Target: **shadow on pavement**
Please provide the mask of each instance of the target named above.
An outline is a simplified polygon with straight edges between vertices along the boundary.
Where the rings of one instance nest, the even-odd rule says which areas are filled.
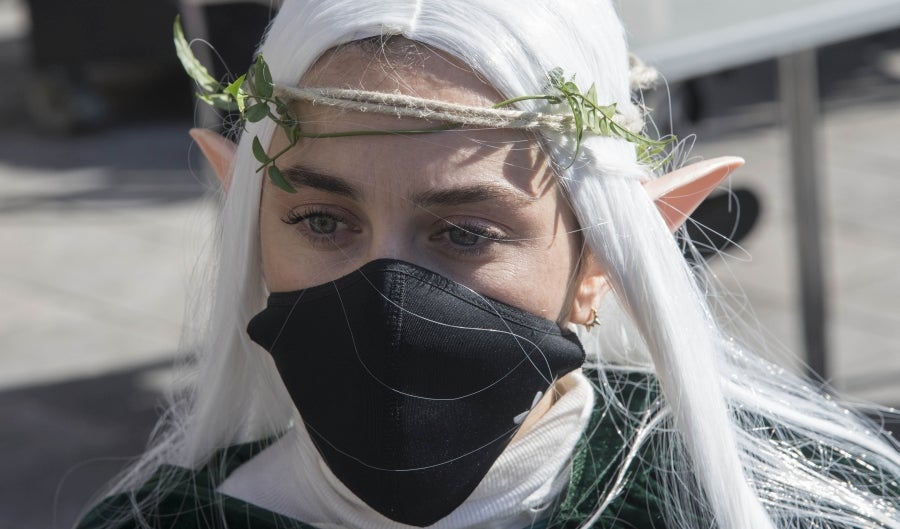
[[[0,132],[0,158],[5,164],[20,167],[21,172],[9,167],[3,170],[3,178],[21,188],[0,198],[0,214],[47,208],[88,209],[93,210],[102,209],[104,205],[163,205],[199,199],[208,191],[198,151],[187,135],[191,122],[180,120],[141,126],[119,126],[99,133],[71,138],[43,137],[27,133],[11,134]]]
[[[167,362],[102,377],[0,392],[0,421],[4,426],[0,431],[0,504],[0,529],[69,529],[80,513],[101,488],[133,458],[142,452],[159,412],[162,396],[145,382],[147,375],[171,363]]]

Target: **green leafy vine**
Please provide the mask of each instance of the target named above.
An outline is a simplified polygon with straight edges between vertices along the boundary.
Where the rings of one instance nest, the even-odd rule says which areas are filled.
[[[657,141],[646,136],[632,131],[615,120],[617,113],[617,104],[603,105],[598,103],[595,83],[584,94],[575,83],[574,78],[566,79],[561,68],[556,68],[548,72],[549,87],[559,93],[520,96],[498,103],[494,108],[505,106],[525,100],[544,100],[551,104],[568,104],[573,117],[576,146],[573,161],[577,158],[585,131],[601,136],[622,138],[635,145],[639,161],[646,163],[654,162],[675,139],[673,135]]]
[[[301,138],[327,138],[359,136],[424,134],[456,129],[460,125],[452,123],[432,128],[401,130],[359,130],[328,133],[311,133],[303,131],[299,121],[292,113],[288,102],[276,96],[271,72],[262,55],[258,55],[249,72],[228,83],[218,82],[200,62],[193,53],[181,27],[180,17],[176,17],[173,27],[176,54],[189,77],[194,80],[199,90],[196,95],[200,101],[227,112],[238,112],[245,122],[255,123],[269,118],[283,131],[288,142],[286,146],[270,156],[257,136],[252,139],[252,151],[254,158],[261,164],[257,171],[262,172],[278,187],[287,192],[296,192],[276,164],[276,160],[294,148]],[[544,100],[551,104],[568,104],[573,117],[576,146],[573,161],[577,158],[586,131],[602,136],[622,138],[634,144],[640,161],[646,163],[656,160],[675,138],[671,137],[655,140],[632,131],[615,121],[616,104],[602,105],[598,102],[594,84],[583,94],[572,79],[566,79],[561,69],[557,68],[548,73],[549,86],[553,93],[520,96],[497,103],[493,108],[501,108],[525,100]]]

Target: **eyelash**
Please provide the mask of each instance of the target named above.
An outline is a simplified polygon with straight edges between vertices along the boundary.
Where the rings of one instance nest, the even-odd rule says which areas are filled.
[[[288,225],[300,225],[305,222],[315,218],[322,218],[331,219],[340,224],[348,225],[345,217],[319,208],[312,207],[301,210],[291,210],[280,220]],[[334,243],[338,232],[337,228],[334,233],[318,233],[308,224],[297,228],[302,229],[303,235],[309,239],[314,243]]]
[[[489,250],[487,243],[507,241],[509,237],[492,227],[483,224],[472,222],[452,222],[445,220],[446,226],[431,238],[434,239],[443,239],[453,252],[465,255],[475,256],[482,255]],[[457,229],[468,235],[473,235],[479,238],[475,244],[469,246],[453,243],[450,239],[450,233]]]
[[[329,217],[341,222],[345,221],[341,216],[316,208],[310,208],[301,211],[293,210],[289,211],[282,220],[285,224],[294,225],[304,221],[312,217]]]
[[[480,256],[489,251],[489,243],[509,241],[508,236],[493,227],[480,223],[469,221],[454,222],[444,219],[444,227],[431,236],[431,240],[440,241],[452,252],[466,256]],[[326,218],[345,225],[349,224],[344,216],[317,207],[311,207],[306,209],[288,211],[281,220],[286,224],[296,226],[315,218]],[[301,227],[303,235],[315,244],[326,244],[333,246],[339,233],[338,228],[332,233],[318,233],[307,223]],[[478,238],[474,244],[470,245],[455,243],[451,240],[451,233],[458,229],[465,235],[473,235]]]

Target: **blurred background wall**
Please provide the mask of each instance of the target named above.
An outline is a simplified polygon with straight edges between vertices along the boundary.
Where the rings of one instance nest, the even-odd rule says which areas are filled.
[[[169,362],[177,350],[183,322],[190,326],[191,314],[183,314],[185,291],[213,219],[214,202],[202,198],[212,187],[186,131],[199,120],[187,80],[177,67],[171,45],[171,24],[178,7],[174,0],[87,1],[0,0],[0,164],[0,402],[0,528],[68,528],[91,495],[143,447],[157,414],[163,388],[170,382]],[[900,225],[897,132],[900,128],[900,31],[894,30],[819,49],[823,149],[821,161],[831,370],[827,379],[850,397],[900,405]],[[759,219],[746,239],[709,263],[723,287],[722,299],[736,316],[758,322],[756,337],[793,369],[802,362],[787,167],[781,108],[776,99],[775,62],[766,61],[693,79],[647,96],[663,129],[670,120],[680,138],[697,138],[691,156],[741,155],[749,161],[729,184],[759,198]],[[234,38],[248,22],[263,28],[270,14],[265,6],[234,3],[204,10],[207,33],[225,59],[215,62],[217,73],[246,70],[256,37]]]

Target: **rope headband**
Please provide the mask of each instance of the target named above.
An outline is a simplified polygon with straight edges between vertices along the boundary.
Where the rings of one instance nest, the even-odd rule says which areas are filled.
[[[369,112],[450,123],[463,126],[528,130],[541,129],[562,132],[574,128],[574,116],[499,108],[470,106],[400,94],[336,88],[291,87],[275,84],[273,93],[275,97],[295,101],[302,101],[360,112]],[[642,117],[627,119],[621,114],[614,114],[613,120],[635,134],[640,133],[644,125]]]
[[[464,127],[550,131],[574,134],[575,148],[572,160],[576,160],[584,133],[608,137],[617,137],[634,144],[640,161],[646,163],[656,161],[675,137],[653,140],[641,133],[644,126],[643,111],[630,118],[617,111],[616,104],[604,105],[598,103],[594,85],[583,93],[571,78],[567,79],[560,68],[549,71],[547,93],[520,96],[500,102],[491,107],[478,107],[400,94],[329,87],[294,87],[274,84],[269,68],[262,56],[258,56],[250,71],[227,85],[215,80],[193,54],[176,17],[173,30],[177,55],[189,76],[197,83],[199,99],[219,109],[239,112],[243,121],[253,123],[269,118],[283,130],[288,140],[288,145],[277,153],[269,154],[257,137],[253,137],[252,148],[254,156],[261,164],[258,171],[264,171],[274,184],[288,192],[296,192],[284,178],[275,161],[295,146],[301,138],[327,138],[370,135],[410,135],[460,129]],[[360,130],[326,133],[313,133],[302,130],[302,124],[293,113],[289,102],[302,101],[351,111],[368,112],[414,118],[444,124],[436,127],[402,130]],[[631,56],[630,82],[633,89],[643,89],[653,84],[657,77],[656,71]],[[566,105],[570,112],[563,114],[526,111],[506,108],[516,103],[529,100],[541,100],[551,105]]]

